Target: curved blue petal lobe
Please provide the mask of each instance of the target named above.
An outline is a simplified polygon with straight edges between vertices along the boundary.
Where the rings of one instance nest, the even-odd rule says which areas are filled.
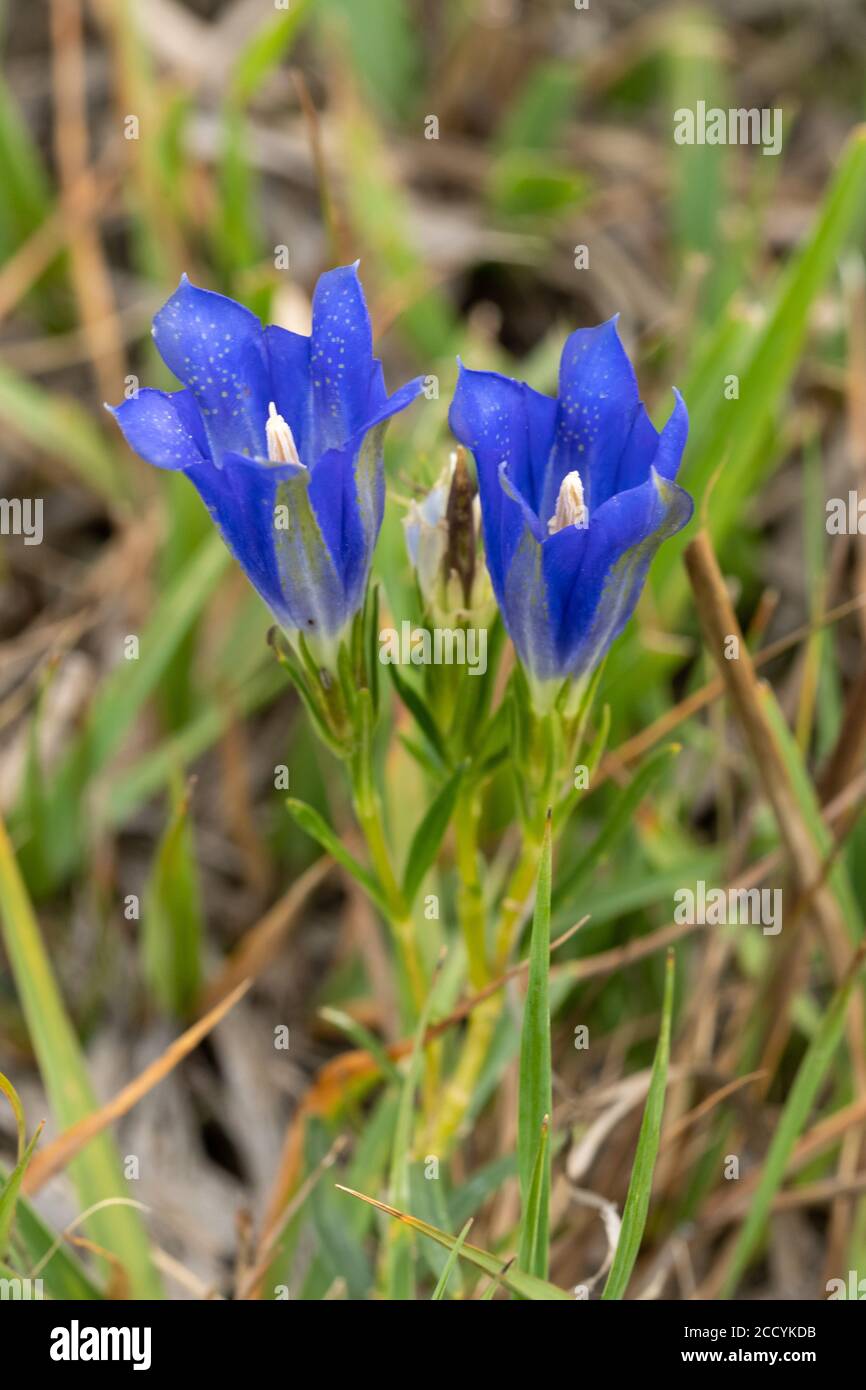
[[[310,501],[333,562],[343,581],[349,601],[360,600],[366,585],[376,538],[381,527],[384,509],[383,436],[387,420],[414,400],[423,388],[423,378],[419,377],[403,386],[389,398],[382,399],[378,408],[342,449],[329,450],[317,461],[310,482]]]
[[[246,308],[225,296],[195,287],[184,276],[179,287],[154,318],[153,335],[164,362],[193,395],[200,412],[215,463],[220,464],[223,454],[234,451],[254,456],[266,453],[265,424],[268,410],[269,384],[259,320]]]
[[[321,276],[314,292],[311,343],[311,377],[317,454],[332,448],[340,448],[365,421],[370,392],[372,365],[372,333],[369,315],[357,272],[357,264],[335,269]]]
[[[561,359],[559,385],[559,415],[554,463],[548,474],[539,512],[545,522],[552,516],[563,478],[572,470],[579,471],[590,516],[617,490],[617,466],[627,442],[640,404],[636,377],[617,333],[616,318],[595,328],[576,330],[566,341]]]
[[[131,448],[148,462],[159,467],[172,470],[189,468],[207,456],[207,446],[200,420],[189,393],[185,391],[170,393],[143,387],[136,395],[115,408],[109,407]]]
[[[495,592],[504,612],[505,577],[521,539],[524,523],[524,507],[537,514],[537,499],[554,440],[558,403],[523,384],[496,372],[472,371],[461,364],[457,386],[449,414],[450,427],[459,441],[472,451],[476,461],[487,564]],[[505,463],[509,493],[503,489],[500,468]],[[518,494],[523,504],[513,500]]]
[[[274,402],[277,410],[290,426],[301,461],[311,468],[316,458],[313,425],[313,400],[310,385],[310,338],[273,325],[265,328],[263,334],[270,381],[270,399]]]
[[[672,480],[676,477],[688,435],[688,412],[680,393],[674,388],[675,406],[661,434],[655,429],[641,403],[618,467],[614,493],[622,492],[639,486],[648,480],[652,466],[662,477]]]
[[[292,625],[292,604],[283,591],[276,555],[274,522],[277,493],[285,469],[253,464],[243,457],[229,454],[221,468],[202,462],[187,470],[187,476],[197,489],[229,549],[281,625]]]
[[[675,403],[674,408],[659,437],[658,449],[654,461],[654,469],[664,478],[674,480],[678,473],[687,441],[689,422],[687,407],[679,391],[674,388]]]
[[[591,519],[581,560],[561,608],[560,625],[556,640],[563,668],[575,675],[595,666],[630,618],[641,592],[650,563],[660,544],[687,524],[693,512],[692,498],[682,489],[653,470],[647,483],[612,498]]]

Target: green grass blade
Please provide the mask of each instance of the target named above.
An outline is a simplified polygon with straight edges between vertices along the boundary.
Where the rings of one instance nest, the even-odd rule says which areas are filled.
[[[431,1301],[440,1301],[444,1299],[450,1277],[456,1265],[466,1239],[473,1223],[470,1218],[465,1224],[451,1249],[439,1279],[431,1297]]]
[[[95,823],[98,830],[124,824],[142,804],[168,784],[176,766],[188,766],[217,743],[233,720],[250,715],[273,701],[285,688],[285,679],[281,668],[275,663],[269,663],[240,685],[224,691],[221,686],[218,698],[203,698],[190,721],[181,729],[152,748],[128,767],[112,775],[105,797],[95,811]]]
[[[49,1297],[59,1300],[80,1301],[102,1300],[102,1293],[80,1262],[44,1221],[27,1199],[19,1194],[17,1202],[13,1232],[13,1244],[19,1253],[15,1259],[15,1277],[38,1277],[43,1281],[45,1291]],[[0,1165],[0,1184],[9,1176]]]
[[[780,278],[767,319],[744,359],[735,368],[740,380],[740,398],[735,402],[719,400],[711,425],[702,437],[691,440],[679,481],[699,499],[722,459],[726,462],[713,489],[709,521],[717,547],[742,517],[743,499],[755,493],[778,461],[778,452],[765,448],[768,431],[801,359],[813,306],[854,230],[861,226],[866,197],[866,127],[860,125],[850,134],[833,179],[818,210],[811,233]],[[688,528],[685,534],[668,542],[655,566],[659,597],[659,609],[673,622],[687,599],[688,587],[680,557],[692,533]]]
[[[295,0],[289,10],[271,17],[257,27],[237,58],[231,75],[230,94],[232,100],[240,105],[245,105],[284,58],[292,46],[311,8],[311,0]]]
[[[424,1055],[423,1039],[426,1032],[440,974],[437,968],[415,1028],[412,1051],[404,1079],[397,1112],[390,1168],[389,1195],[391,1205],[405,1211],[410,1199],[410,1162],[415,1096],[421,1075]],[[386,1271],[387,1297],[391,1300],[408,1301],[414,1298],[412,1243],[404,1226],[398,1225],[388,1231],[385,1266]]]
[[[95,701],[89,722],[91,768],[98,771],[116,751],[147,700],[156,690],[173,654],[198,617],[229,564],[229,554],[218,535],[211,535],[190,558],[185,568],[164,591],[139,640],[139,659],[126,661],[119,653],[119,664],[102,687]]]
[[[547,1209],[545,1205],[545,1185],[549,1183],[549,1117],[545,1116],[541,1128],[528,1198],[521,1228],[521,1265],[529,1269],[536,1267],[546,1256],[546,1251],[542,1247],[542,1241],[547,1238]]]
[[[518,1109],[518,1159],[521,1199],[523,1213],[519,1260],[522,1269],[541,1279],[546,1278],[548,1261],[550,1173],[550,1151],[546,1144],[537,1193],[533,1199],[533,1181],[540,1135],[546,1118],[552,1113],[552,1080],[549,992],[550,911],[551,903],[551,825],[548,817],[540,855],[531,941],[529,972],[521,1038]],[[529,1219],[532,1205],[536,1208],[534,1220]]]
[[[44,1122],[40,1122],[14,1169],[0,1192],[0,1257],[4,1257],[8,1246],[21,1186],[24,1175],[44,1126]]]
[[[4,826],[0,821],[0,918],[5,946],[44,1083],[59,1126],[64,1130],[97,1108],[80,1046],[55,982],[38,926]],[[115,1255],[127,1272],[133,1297],[150,1299],[162,1297],[160,1283],[152,1262],[147,1236],[136,1209],[118,1204],[95,1212],[88,1220],[88,1231],[96,1242]],[[105,1199],[126,1194],[118,1156],[111,1135],[104,1133],[95,1138],[69,1166],[83,1210]]]
[[[564,877],[558,880],[553,897],[554,906],[559,908],[565,899],[572,897],[587,880],[592,872],[616,845],[634,821],[635,812],[661,774],[680,752],[680,744],[669,744],[655,751],[646,758],[628,785],[617,798],[594,840],[583,855],[573,864]]]
[[[153,995],[166,1012],[184,1017],[198,995],[202,976],[201,951],[203,933],[202,910],[193,836],[190,821],[188,792],[176,787],[174,791],[174,809],[158,847],[142,907],[142,959],[144,974]]]
[[[50,393],[2,363],[0,367],[0,421],[40,453],[51,455],[113,509],[129,510],[132,472],[118,468],[116,453],[88,410],[78,401],[70,397]]]
[[[604,1300],[618,1300],[624,1297],[640,1247],[645,1227],[651,1194],[654,1168],[658,1152],[667,1083],[674,987],[674,955],[669,951],[666,964],[661,1026],[623,1217],[622,1226],[613,1261],[602,1295]]]
[[[6,1097],[13,1111],[15,1117],[17,1134],[17,1162],[21,1162],[26,1146],[26,1125],[23,1107],[17,1092],[6,1076],[0,1073],[0,1089]]]
[[[513,1266],[504,1269],[500,1258],[478,1247],[473,1246],[464,1241],[460,1256],[485,1273],[495,1278],[513,1293],[531,1301],[573,1301],[573,1295],[547,1281],[535,1277]],[[419,1233],[450,1250],[458,1238],[440,1229],[353,1189],[337,1184],[338,1188],[400,1221]]]

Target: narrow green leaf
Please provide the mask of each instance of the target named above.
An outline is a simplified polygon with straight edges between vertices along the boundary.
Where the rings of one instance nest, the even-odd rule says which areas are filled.
[[[402,1087],[403,1075],[389,1055],[387,1050],[378,1038],[358,1020],[343,1011],[330,1006],[324,1006],[318,1010],[319,1016],[345,1034],[360,1049],[368,1051],[376,1062],[383,1076],[392,1082]]]
[[[345,847],[336,834],[327,824],[319,812],[307,804],[294,798],[287,798],[285,804],[299,826],[359,882],[380,912],[387,917],[389,910],[379,883],[369,871],[363,867]]]
[[[816,213],[811,231],[779,277],[770,310],[759,332],[751,334],[748,351],[732,367],[729,354],[723,371],[738,373],[741,394],[735,405],[721,397],[719,380],[715,383],[716,409],[704,433],[691,439],[680,480],[699,500],[722,459],[724,463],[713,490],[709,519],[714,541],[718,547],[743,515],[743,500],[754,493],[780,460],[780,451],[767,448],[768,433],[800,361],[814,304],[853,232],[861,227],[866,193],[866,126],[854,128],[840,156],[836,172]],[[666,544],[654,566],[659,609],[673,623],[689,594],[681,560],[682,552],[692,533],[689,528]],[[726,332],[723,319],[717,332]],[[734,305],[732,314],[742,312]]]
[[[450,760],[440,731],[432,714],[420,693],[399,672],[394,664],[389,664],[388,669],[391,680],[402,702],[413,717],[443,765],[447,766]]]
[[[494,1277],[489,1284],[480,1301],[492,1301],[502,1281],[502,1276],[509,1271],[513,1263],[513,1259],[504,1263],[499,1276]]]
[[[0,78],[0,179],[4,192],[0,208],[0,251],[4,260],[35,230],[48,214],[50,202],[48,181],[39,151],[30,127],[24,118],[5,78]]]
[[[411,905],[426,874],[435,861],[452,816],[465,769],[460,767],[449,779],[440,790],[430,805],[415,833],[408,853],[403,882],[403,891],[407,904]]]
[[[105,798],[96,809],[96,829],[115,827],[127,821],[142,804],[168,784],[176,767],[190,765],[217,742],[234,719],[249,715],[272,702],[286,689],[281,667],[270,661],[238,687],[230,689],[227,698],[221,689],[217,697],[203,700],[189,723],[168,738],[152,747],[129,767],[112,774]]]
[[[551,904],[551,825],[548,817],[540,854],[529,959],[529,972],[521,1038],[518,1109],[518,1159],[522,1212],[521,1239],[518,1259],[521,1269],[541,1279],[547,1275],[549,1232],[550,1150],[546,1144],[537,1194],[533,1197],[533,1180],[540,1134],[546,1118],[552,1113],[552,1082],[549,993],[550,910]],[[532,1205],[535,1209],[535,1216],[529,1215]]]
[[[603,1300],[618,1300],[624,1297],[642,1241],[650,1202],[654,1169],[659,1146],[666,1091],[674,991],[674,953],[669,950],[666,965],[661,1025],[623,1216],[622,1224],[615,1254],[602,1295]]]

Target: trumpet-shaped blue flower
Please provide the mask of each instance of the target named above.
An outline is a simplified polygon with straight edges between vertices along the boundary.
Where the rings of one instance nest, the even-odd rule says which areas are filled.
[[[185,389],[172,393],[147,388],[112,411],[131,447],[154,466],[182,471],[198,489],[227,545],[280,624],[290,632],[303,632],[321,659],[331,662],[347,625],[363,603],[374,548],[382,522],[384,499],[382,444],[387,419],[410,403],[423,388],[420,377],[387,396],[380,362],[372,357],[371,326],[356,266],[335,269],[320,277],[313,299],[312,332],[309,337],[262,324],[251,312],[228,297],[193,286],[186,277],[154,319],[153,332],[161,356]]]
[[[694,508],[690,496],[674,482],[687,437],[688,421],[685,405],[676,391],[674,409],[661,434],[655,430],[639,397],[635,374],[618,336],[615,319],[596,328],[577,330],[567,339],[561,357],[558,400],[498,373],[462,369],[449,415],[452,431],[476,458],[487,564],[507,629],[529,677],[536,704],[544,709],[567,678],[583,684],[631,617],[657,546],[688,523]]]

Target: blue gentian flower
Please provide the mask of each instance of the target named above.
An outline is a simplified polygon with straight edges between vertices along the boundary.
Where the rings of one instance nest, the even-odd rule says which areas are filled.
[[[320,661],[332,666],[340,640],[363,601],[384,507],[382,450],[385,422],[420,394],[422,377],[387,396],[380,362],[372,357],[371,324],[355,265],[332,270],[320,277],[314,297],[310,337],[262,324],[251,312],[228,297],[193,286],[186,277],[154,319],[153,332],[160,355],[185,388],[175,393],[144,389],[112,411],[131,447],[152,465],[182,471],[196,487],[231,551],[280,624],[291,634],[303,633]]]
[[[659,435],[639,398],[637,381],[613,320],[594,328],[577,330],[568,337],[561,356],[558,400],[498,373],[468,370],[462,366],[450,413],[451,429],[476,459],[487,564],[504,621],[526,672],[537,708],[547,709],[566,680],[582,688],[632,614],[657,547],[689,522],[693,508],[691,497],[674,482],[688,433],[686,404],[675,390],[675,408]]]

